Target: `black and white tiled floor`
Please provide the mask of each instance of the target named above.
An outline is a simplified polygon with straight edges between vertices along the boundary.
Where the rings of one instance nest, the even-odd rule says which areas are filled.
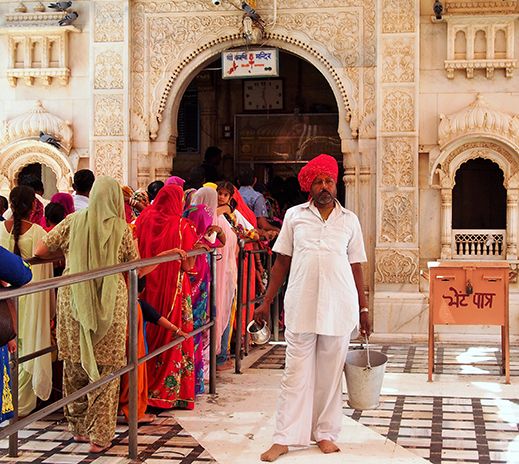
[[[444,464],[458,462],[488,464],[502,464],[519,463],[519,400],[406,396],[382,396],[379,409],[366,411],[353,410],[347,407],[344,411],[346,415],[378,432],[393,441],[435,464]]]
[[[471,347],[460,345],[445,345],[437,344],[435,357],[436,365],[435,373],[442,374],[463,374],[500,375],[501,355],[500,347]],[[397,373],[415,373],[426,374],[428,369],[428,352],[427,345],[394,345],[370,345],[371,349],[382,352],[388,356],[388,363],[386,367],[386,372]],[[285,344],[274,345],[271,350],[254,363],[250,368],[265,369],[284,369]],[[512,376],[519,376],[519,347],[513,347],[510,351],[510,367]],[[360,348],[359,344],[351,344],[350,349]]]
[[[434,464],[450,464],[456,462],[490,464],[519,464],[519,393],[511,399],[494,398],[466,397],[456,396],[456,392],[439,396],[429,390],[429,395],[399,394],[397,389],[394,395],[383,395],[378,409],[367,411],[352,410],[346,405],[343,413]],[[62,416],[57,415],[35,423],[20,433],[20,457],[12,458],[7,457],[7,440],[0,441],[0,462],[21,463],[71,463],[118,464],[127,463],[128,428],[119,425],[113,445],[103,456],[88,454],[88,444],[75,443],[66,429],[66,424]],[[174,463],[179,464],[197,464],[217,462],[190,434],[180,426],[170,412],[163,412],[153,425],[139,427],[139,460],[148,464]],[[447,364],[436,368],[439,374],[467,374],[476,379],[485,379],[481,374],[494,375],[500,373],[496,363],[500,357],[499,349],[494,347],[439,346],[436,356],[444,362],[468,363],[461,366]],[[404,381],[406,374],[427,374],[427,347],[423,345],[379,345],[372,348],[386,353],[389,358],[387,372],[396,373]],[[282,369],[284,364],[284,345],[276,345],[264,354],[260,352],[250,361],[253,369]],[[516,384],[519,373],[519,348],[513,348],[511,354],[512,384]],[[489,366],[471,365],[478,362],[495,363]],[[256,370],[255,375],[263,374]],[[457,389],[459,395],[464,395]]]
[[[71,464],[112,464],[125,463],[128,451],[128,427],[120,425],[116,430],[116,437],[113,441],[113,446],[101,456],[88,453],[89,444],[75,443],[67,429],[66,422],[61,415],[53,415],[42,421],[35,422],[29,427],[21,432],[19,441],[20,455],[15,458],[7,457],[7,440],[2,440],[0,444],[0,462],[18,463]],[[164,463],[183,464],[207,464],[216,462],[193,437],[186,432],[172,417],[163,417],[159,416],[152,425],[139,427],[139,461],[148,464],[160,464]]]

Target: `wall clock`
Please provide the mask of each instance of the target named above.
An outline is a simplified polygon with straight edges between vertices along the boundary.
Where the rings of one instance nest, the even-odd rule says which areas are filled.
[[[283,109],[283,79],[261,79],[259,80],[245,80],[243,85],[244,99],[244,110],[250,111],[261,110],[276,110]]]

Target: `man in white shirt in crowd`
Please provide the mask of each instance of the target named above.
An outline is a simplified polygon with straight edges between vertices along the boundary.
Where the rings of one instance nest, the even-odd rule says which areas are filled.
[[[354,213],[342,207],[335,198],[338,169],[337,161],[329,155],[318,155],[303,168],[298,177],[302,190],[310,193],[311,201],[291,208],[286,213],[282,228],[273,249],[277,255],[263,303],[256,309],[255,318],[257,322],[268,319],[270,305],[290,270],[284,303],[285,315],[286,362],[279,395],[273,446],[261,455],[262,461],[273,461],[289,451],[289,446],[308,446],[314,440],[323,453],[331,453],[340,451],[336,443],[342,424],[342,396],[341,379],[351,333],[359,324],[362,335],[369,336],[371,330],[368,315],[367,300],[363,290],[363,278],[361,264],[366,258],[359,220]]]
[[[94,174],[91,170],[87,169],[78,170],[74,175],[73,185],[72,186],[75,191],[73,195],[75,211],[77,211],[88,207],[89,195],[90,191],[95,180]]]

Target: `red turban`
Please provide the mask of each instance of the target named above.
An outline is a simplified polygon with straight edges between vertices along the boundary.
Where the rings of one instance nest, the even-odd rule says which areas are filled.
[[[298,177],[302,192],[309,192],[314,179],[319,175],[323,174],[332,177],[337,183],[338,173],[338,165],[336,160],[332,156],[325,154],[320,154],[307,163],[301,170]]]

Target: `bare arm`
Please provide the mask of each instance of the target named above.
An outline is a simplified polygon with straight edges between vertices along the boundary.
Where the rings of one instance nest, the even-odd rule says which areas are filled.
[[[279,232],[279,230],[277,227],[273,226],[267,221],[266,217],[258,217],[257,220],[258,229],[261,229],[265,231],[274,231]]]
[[[41,240],[40,240],[37,245],[34,252],[34,256],[41,259],[63,259],[63,255],[61,250],[59,249],[53,252],[51,252],[45,243]]]
[[[183,263],[185,261],[187,256],[185,251],[183,249],[177,248],[172,248],[174,249],[166,250],[158,254],[157,256],[162,256],[176,254],[178,253],[181,257]],[[154,265],[151,265],[143,267],[138,269],[138,276],[139,278],[144,276],[148,274],[154,270],[158,265],[158,264]]]
[[[362,267],[361,263],[352,263],[351,267],[355,283],[357,289],[359,304],[359,308],[368,308],[368,302],[366,296],[364,292],[364,287]],[[361,334],[369,336],[371,333],[371,328],[369,320],[369,312],[360,312],[360,326]]]
[[[291,263],[291,257],[283,254],[278,254],[270,275],[269,283],[262,304],[257,307],[255,311],[255,320],[260,323],[268,318],[270,306],[280,288],[286,279]]]

